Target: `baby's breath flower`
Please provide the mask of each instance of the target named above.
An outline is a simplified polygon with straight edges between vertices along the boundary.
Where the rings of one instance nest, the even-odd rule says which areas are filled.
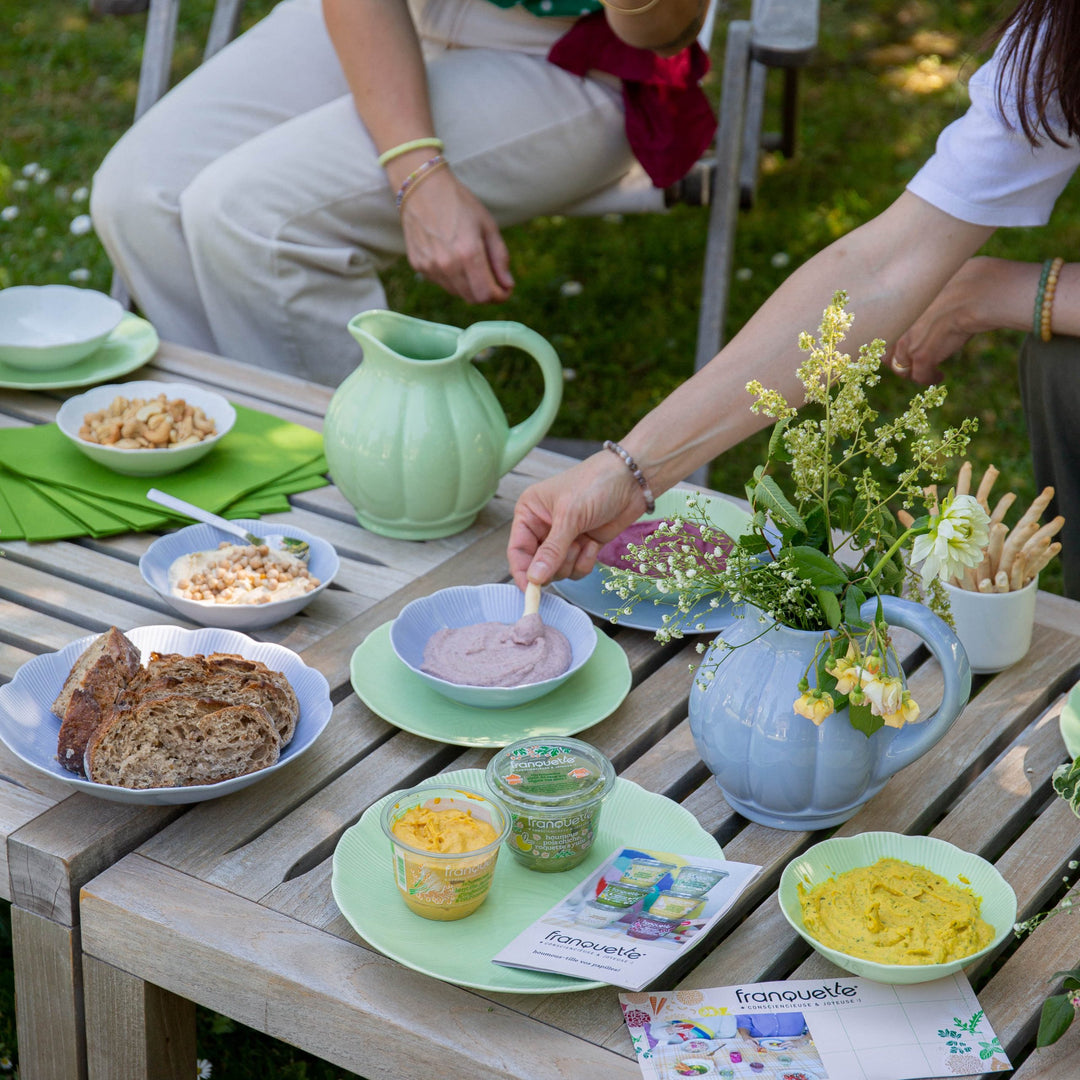
[[[74,236],[82,236],[92,231],[92,221],[89,215],[82,214],[75,217],[70,223],[69,230]]]

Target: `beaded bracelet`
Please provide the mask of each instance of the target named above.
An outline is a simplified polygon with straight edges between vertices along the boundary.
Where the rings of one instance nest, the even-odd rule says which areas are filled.
[[[609,0],[601,0],[602,4],[618,14],[629,15],[633,15],[642,14],[655,8],[661,0],[649,0],[640,7],[628,9],[620,7],[609,2]]]
[[[1062,257],[1055,257],[1044,266],[1043,294],[1038,314],[1038,322],[1037,331],[1042,342],[1049,342],[1052,338],[1051,319],[1054,299],[1059,276],[1065,261]]]
[[[444,149],[444,142],[437,137],[432,136],[411,140],[400,144],[383,152],[377,159],[379,166],[383,167],[391,161],[415,149],[430,148],[440,152]]]
[[[442,154],[437,154],[429,159],[408,175],[402,183],[396,195],[396,207],[400,212],[407,197],[420,181],[439,168],[448,165],[447,161]]]
[[[648,482],[641,469],[629,453],[620,445],[610,440],[606,440],[603,444],[603,448],[612,452],[622,459],[629,469],[642,491],[645,501],[646,512],[651,513],[655,511],[655,501]]]

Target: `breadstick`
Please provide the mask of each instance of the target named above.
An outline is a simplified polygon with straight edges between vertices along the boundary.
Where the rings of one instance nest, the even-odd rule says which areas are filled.
[[[900,509],[897,513],[897,519],[903,528],[910,528],[915,519],[906,509]]]
[[[999,472],[994,465],[990,464],[987,467],[976,493],[976,499],[986,512],[989,513],[989,507],[988,502],[990,491],[994,483],[999,476]]]
[[[1016,528],[1031,523],[1037,523],[1042,513],[1054,496],[1054,488],[1048,486],[1034,499],[1028,509],[1017,523]]]
[[[989,577],[982,577],[978,583],[978,591],[981,593],[990,593],[995,591],[992,579]]]
[[[1013,563],[1024,544],[1039,530],[1037,520],[1030,520],[1026,522],[1018,522],[1016,527],[1010,531],[1003,545],[999,568],[1006,571],[1011,580]]]
[[[933,514],[937,514],[938,510],[938,496],[937,485],[934,484],[924,488],[924,495],[928,501],[929,513]]]
[[[1008,574],[1003,570],[999,570],[995,575],[994,581],[995,583],[995,591],[1000,592],[1005,592],[1009,591],[1009,581]]]
[[[1021,550],[1014,559],[1009,574],[1009,581],[1010,589],[1014,591],[1022,588],[1025,580],[1025,576],[1027,568],[1027,555],[1025,551]]]
[[[1060,552],[1062,546],[1060,542],[1055,541],[1049,545],[1043,553],[1034,560],[1029,562],[1025,584],[1029,582],[1040,573],[1043,568]]]
[[[1016,498],[1015,492],[1008,492],[1001,497],[991,515],[991,524],[1000,523]]]
[[[977,591],[978,583],[976,573],[976,569],[972,567],[965,567],[963,574],[963,582],[961,587],[969,591]]]
[[[1059,532],[1063,526],[1065,521],[1064,517],[1059,515],[1050,522],[1042,526],[1036,532],[1024,545],[1025,549],[1035,546],[1039,546],[1043,540],[1047,541]]]
[[[955,491],[956,495],[970,494],[970,485],[972,473],[972,465],[970,461],[965,461],[960,468],[957,479]]]
[[[989,532],[989,539],[987,547],[986,561],[990,564],[988,572],[991,579],[995,576],[998,570],[1005,538],[1008,532],[1008,528],[1004,523],[999,521],[991,525]]]

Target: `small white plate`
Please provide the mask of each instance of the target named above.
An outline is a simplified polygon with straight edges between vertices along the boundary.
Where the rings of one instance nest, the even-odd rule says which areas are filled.
[[[63,768],[56,759],[60,720],[50,709],[77,657],[100,635],[92,634],[71,643],[60,651],[37,656],[20,667],[11,681],[0,689],[0,738],[14,754],[31,766],[68,784],[71,788],[112,801],[148,805],[173,805],[204,801],[242,789],[274,773],[308,749],[325,728],[332,712],[328,683],[321,673],[305,664],[295,652],[277,644],[259,642],[237,632],[213,628],[187,630],[172,626],[145,626],[126,631],[126,635],[146,658],[151,651],[192,655],[219,652],[238,654],[284,674],[292,686],[300,704],[300,715],[293,738],[283,750],[277,763],[265,769],[208,785],[137,790],[96,783],[81,778]]]
[[[148,321],[129,313],[96,351],[72,365],[57,371],[36,371],[20,369],[12,365],[0,362],[0,388],[41,390],[70,388],[94,385],[127,374],[145,364],[157,351],[160,343],[157,333]]]

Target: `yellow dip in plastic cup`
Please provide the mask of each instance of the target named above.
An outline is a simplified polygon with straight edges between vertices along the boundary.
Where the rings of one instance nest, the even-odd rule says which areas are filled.
[[[395,881],[402,899],[413,912],[428,919],[450,921],[468,916],[482,904],[491,886],[499,848],[510,830],[510,818],[500,804],[485,795],[465,789],[432,784],[397,793],[387,800],[381,819],[382,829],[391,842]]]

